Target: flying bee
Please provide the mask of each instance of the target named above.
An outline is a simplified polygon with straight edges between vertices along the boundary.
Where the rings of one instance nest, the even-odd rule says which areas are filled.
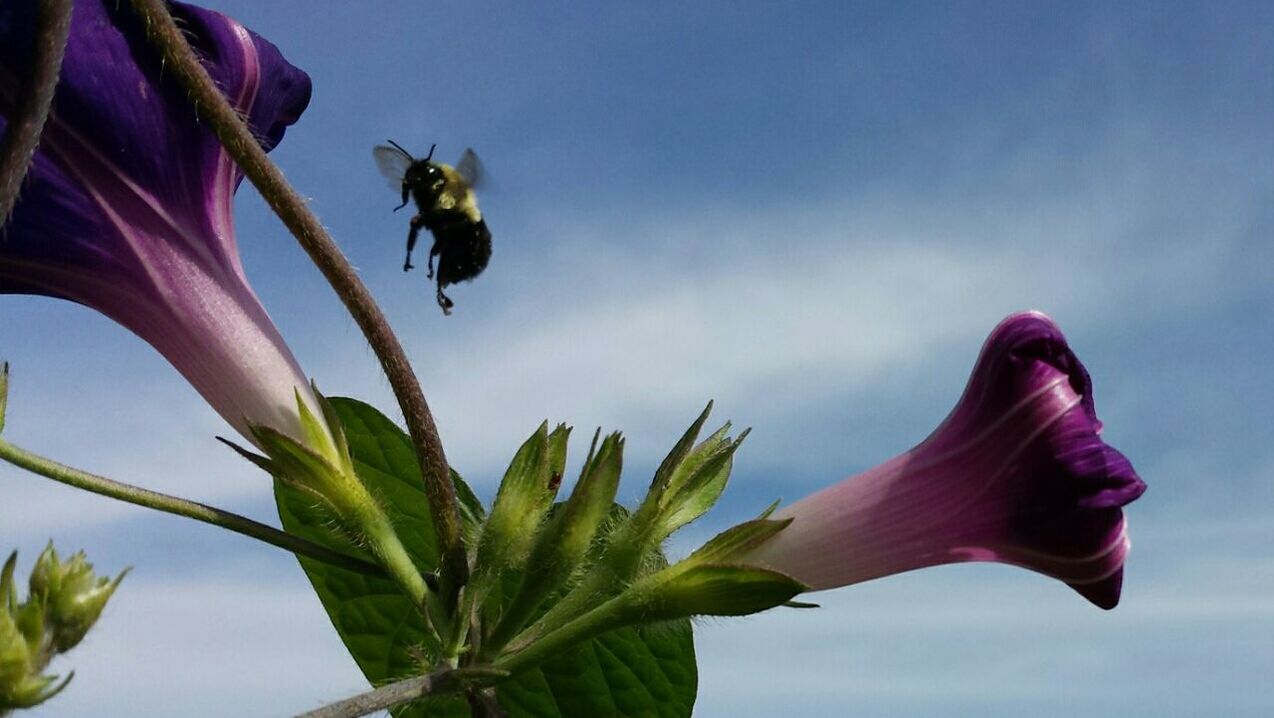
[[[411,257],[420,229],[427,229],[435,239],[429,254],[427,279],[435,279],[434,258],[438,257],[436,298],[445,315],[449,315],[455,303],[442,291],[449,285],[473,279],[486,268],[492,251],[491,235],[479,211],[473,189],[481,180],[481,166],[474,152],[467,148],[455,167],[431,160],[436,143],[425,158],[418,160],[391,139],[388,145],[375,146],[373,155],[379,170],[395,190],[401,189],[402,202],[394,211],[400,210],[413,199],[419,212],[411,219],[407,242],[407,253],[403,268],[405,272],[412,269]]]

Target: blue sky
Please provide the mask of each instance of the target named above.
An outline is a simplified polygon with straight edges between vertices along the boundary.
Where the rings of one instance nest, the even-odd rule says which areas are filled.
[[[1268,357],[1274,349],[1274,133],[1274,5],[1233,3],[813,3],[791,10],[743,2],[647,5],[209,2],[271,39],[315,80],[314,102],[274,155],[330,228],[400,331],[434,408],[451,461],[486,496],[516,445],[543,417],[628,432],[627,499],[706,400],[716,398],[719,417],[754,427],[720,508],[673,543],[676,552],[780,497],[792,499],[909,448],[953,405],[984,336],[1007,312],[1034,307],[1054,315],[1093,374],[1107,439],[1131,458],[1151,488],[1128,512],[1133,542],[1121,607],[1104,614],[1052,580],[1001,566],[941,567],[819,595],[824,609],[701,624],[699,716],[842,715],[864,716],[1266,716],[1274,712],[1274,451],[1268,441],[1274,395]],[[77,669],[74,686],[34,716],[289,715],[362,688],[360,679],[291,558],[218,531],[74,492],[9,467],[0,467],[0,545],[30,561],[51,536],[64,549],[85,547],[103,570],[136,567],[93,636],[58,670]],[[6,438],[79,467],[275,520],[266,479],[211,439],[227,427],[151,348],[92,312],[48,299],[0,299],[0,353],[14,368]],[[496,241],[491,267],[475,283],[454,288],[455,316],[441,317],[421,274],[400,272],[406,220],[372,165],[370,147],[389,138],[449,159],[474,146],[494,180],[480,198]],[[248,276],[305,368],[325,390],[393,408],[391,395],[358,331],[292,240],[246,185],[236,212]]]

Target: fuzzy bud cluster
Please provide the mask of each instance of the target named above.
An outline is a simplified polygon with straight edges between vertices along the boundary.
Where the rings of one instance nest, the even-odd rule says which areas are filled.
[[[30,576],[28,594],[25,601],[19,602],[14,575],[18,554],[12,553],[0,573],[0,711],[37,706],[60,692],[70,682],[71,674],[59,681],[57,676],[45,675],[44,670],[53,657],[77,646],[96,622],[127,571],[112,579],[95,575],[84,553],[80,551],[63,562],[51,544],[39,556]]]

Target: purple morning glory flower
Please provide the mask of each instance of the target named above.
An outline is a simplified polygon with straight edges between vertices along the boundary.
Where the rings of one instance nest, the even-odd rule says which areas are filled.
[[[176,81],[165,73],[129,4],[106,0],[76,1],[71,30],[54,105],[38,152],[10,221],[0,232],[0,293],[36,294],[67,299],[100,311],[140,336],[162,353],[232,426],[251,440],[248,423],[270,426],[294,437],[303,438],[295,391],[317,408],[303,373],[247,282],[237,251],[231,199],[243,176],[208,128],[200,124]],[[171,10],[213,78],[247,120],[266,149],[273,148],[309,102],[309,77],[284,59],[277,48],[224,15],[174,2]],[[36,2],[32,0],[7,0],[0,5],[0,128],[4,125],[30,53]]]
[[[963,396],[946,420],[922,444],[884,464],[816,493],[777,512],[773,518],[794,518],[793,523],[746,559],[783,572],[819,591],[923,567],[965,561],[994,561],[1031,569],[1064,581],[1093,603],[1108,610],[1119,602],[1124,560],[1129,547],[1122,507],[1140,496],[1146,488],[1127,459],[1100,439],[1101,423],[1095,414],[1090,377],[1056,325],[1043,314],[1031,312],[1009,316],[988,337]]]

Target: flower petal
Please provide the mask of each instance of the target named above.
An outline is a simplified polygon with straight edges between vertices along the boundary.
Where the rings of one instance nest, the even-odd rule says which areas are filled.
[[[1089,374],[1054,323],[1042,314],[1030,312],[1009,317],[990,334],[957,407],[924,442],[901,456],[778,511],[775,518],[793,518],[793,523],[748,558],[788,574],[817,589],[831,588],[927,566],[964,561],[996,561],[1035,570],[1063,581],[1104,609],[1117,605],[1128,544],[1122,508],[1146,490],[1127,458],[1100,439]]]
[[[71,218],[100,213],[95,199],[117,208],[148,209],[154,222],[168,226],[167,233],[187,244],[186,251],[221,264],[228,271],[240,273],[229,217],[229,200],[240,177],[215,137],[196,119],[190,102],[171,75],[165,76],[141,24],[128,4],[90,0],[75,3],[71,31],[54,106],[38,155],[46,160],[33,166],[32,181],[48,176],[48,181],[81,203]],[[307,75],[284,61],[276,48],[224,15],[176,3],[172,8],[212,75],[269,150],[309,102],[310,84]],[[6,113],[28,62],[35,6],[34,0],[9,0],[0,9],[0,117]],[[21,213],[47,216],[48,206],[24,206],[20,201],[5,241],[30,242],[27,252],[49,251],[62,261],[73,255],[68,247],[52,247],[36,238],[45,236],[39,220],[25,221]],[[101,197],[95,198],[85,188],[92,186]]]
[[[244,277],[236,246],[230,203],[241,176],[209,128],[198,121],[187,97],[156,55],[130,5],[109,0],[81,0],[75,3],[70,36],[53,111],[15,210],[0,239],[0,293],[39,294],[72,300],[104,313],[155,346],[239,432],[251,438],[249,423],[263,424],[298,438],[304,437],[296,410],[296,391],[318,408],[306,379]],[[210,73],[269,150],[309,102],[309,77],[285,61],[275,47],[221,14],[174,3],[171,9]],[[36,1],[8,0],[0,5],[0,126],[28,61]]]

